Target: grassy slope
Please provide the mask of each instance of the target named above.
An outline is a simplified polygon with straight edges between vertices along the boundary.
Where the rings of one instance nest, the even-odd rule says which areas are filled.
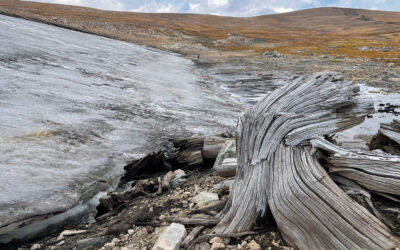
[[[261,52],[267,49],[292,54],[302,51],[306,54],[312,53],[321,54],[342,55],[352,57],[363,57],[390,61],[400,56],[400,13],[354,9],[328,8],[311,9],[288,13],[245,18],[224,17],[209,15],[179,14],[155,14],[105,11],[88,8],[32,2],[22,2],[18,0],[0,0],[0,12],[55,24],[84,31],[161,48],[168,48],[177,43],[188,44],[194,48],[185,51],[179,48],[175,50],[182,53],[198,53],[194,47],[199,44],[216,51],[234,51]],[[234,34],[239,35],[242,40],[223,40],[218,43],[214,42]],[[365,46],[373,47],[372,51],[361,51],[357,48]],[[381,51],[381,47],[390,47],[388,52]]]

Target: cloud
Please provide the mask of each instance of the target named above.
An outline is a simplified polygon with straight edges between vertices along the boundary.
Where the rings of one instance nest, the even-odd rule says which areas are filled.
[[[208,8],[213,9],[224,8],[229,6],[230,5],[229,0],[207,0],[207,2]]]
[[[158,13],[176,13],[181,12],[181,6],[170,4],[172,3],[157,3],[159,2],[153,0],[149,3],[141,5],[139,7],[131,9],[128,11],[139,12]]]
[[[400,11],[400,0],[31,0],[36,1],[65,4],[78,5],[96,8],[112,10],[120,10],[142,12],[166,12],[189,13],[218,14],[228,16],[252,16],[276,13],[282,13],[290,11],[324,6],[372,9],[395,11]]]
[[[294,9],[293,8],[277,7],[271,7],[272,10],[276,13],[284,13],[294,11]]]
[[[126,9],[126,7],[122,0],[29,0],[31,1],[46,2],[60,4],[71,5],[75,5],[89,7],[100,9],[121,11]]]

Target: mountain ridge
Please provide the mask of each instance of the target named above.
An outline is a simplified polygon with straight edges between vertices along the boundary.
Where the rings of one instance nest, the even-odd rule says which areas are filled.
[[[229,17],[204,14],[154,13],[120,12],[102,10],[84,7],[12,0],[0,0],[0,13],[6,14],[55,25],[154,47],[187,55],[221,53],[251,54],[258,53],[268,50],[276,50],[282,53],[301,55],[324,54],[336,56],[361,57],[377,60],[396,61],[400,56],[400,12],[396,12],[328,7],[300,10],[286,13],[265,15],[250,17]]]

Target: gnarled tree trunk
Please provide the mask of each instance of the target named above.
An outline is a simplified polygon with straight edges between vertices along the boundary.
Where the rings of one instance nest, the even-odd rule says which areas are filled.
[[[233,192],[230,200],[222,213],[223,218],[214,230],[218,233],[227,233],[251,230],[257,219],[265,217],[268,208],[270,209],[281,233],[287,244],[298,249],[390,249],[399,244],[398,239],[391,234],[389,229],[367,210],[354,201],[335,184],[313,154],[309,141],[318,136],[340,131],[358,124],[363,121],[365,116],[373,110],[372,101],[358,96],[358,87],[350,82],[346,82],[339,73],[318,73],[308,79],[300,78],[291,84],[284,86],[262,100],[240,118],[237,131],[238,168]]]

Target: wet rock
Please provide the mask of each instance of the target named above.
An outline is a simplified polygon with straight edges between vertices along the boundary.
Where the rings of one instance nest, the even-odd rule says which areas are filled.
[[[250,250],[261,250],[261,246],[256,242],[253,240],[247,245],[249,249]]]
[[[186,236],[186,230],[183,224],[173,223],[171,225],[167,227],[163,233],[161,234],[156,243],[153,247],[152,249],[155,250],[178,250],[180,247],[182,241]]]
[[[61,240],[65,238],[65,236],[70,236],[80,234],[87,232],[86,230],[66,230],[62,232],[57,239],[57,240]]]
[[[204,206],[208,204],[213,201],[218,201],[219,199],[218,194],[210,192],[202,191],[204,192],[201,192],[190,200],[195,203],[196,203],[200,206]]]

